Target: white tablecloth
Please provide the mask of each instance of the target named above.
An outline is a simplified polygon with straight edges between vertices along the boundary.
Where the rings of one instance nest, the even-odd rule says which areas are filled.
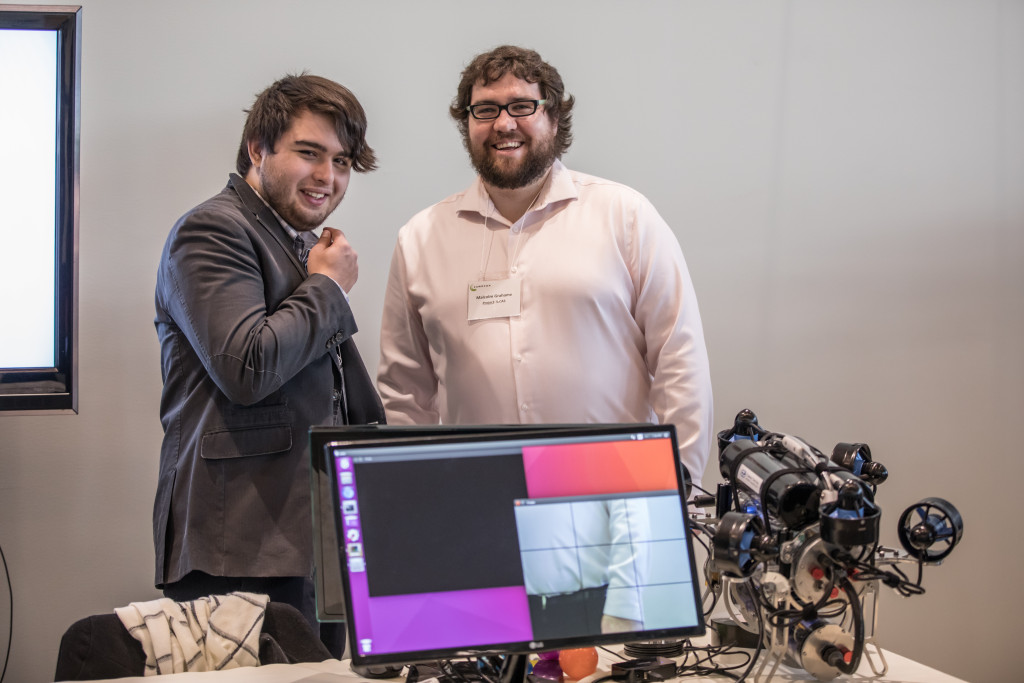
[[[151,678],[138,677],[114,679],[114,683],[142,682],[161,683],[326,683],[356,682],[367,683],[369,679],[362,678],[351,672],[348,660],[327,660],[323,662],[285,665],[278,664],[258,667],[250,667],[218,672],[174,674]],[[887,651],[885,655],[889,668],[888,673],[883,677],[875,677],[864,660],[856,676],[836,678],[837,683],[845,681],[880,681],[906,683],[966,683],[961,680],[901,656]],[[773,683],[791,683],[797,681],[815,681],[814,677],[806,672],[784,671],[780,669],[773,678]],[[719,683],[732,680],[723,676],[688,676],[679,680],[683,682],[710,682]],[[606,675],[613,657],[602,653],[599,671],[592,676],[579,682],[586,683],[592,679]],[[404,678],[391,680],[404,682]]]

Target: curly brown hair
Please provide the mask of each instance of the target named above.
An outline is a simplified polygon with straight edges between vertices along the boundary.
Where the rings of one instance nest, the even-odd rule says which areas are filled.
[[[522,80],[539,85],[542,99],[546,100],[545,112],[557,125],[555,140],[557,156],[561,157],[570,147],[572,140],[571,126],[574,97],[566,94],[562,79],[557,69],[541,59],[537,51],[510,45],[504,45],[475,57],[462,72],[457,92],[448,112],[456,122],[463,137],[464,143],[469,150],[468,120],[473,86],[478,84],[487,85],[502,78],[509,73]]]

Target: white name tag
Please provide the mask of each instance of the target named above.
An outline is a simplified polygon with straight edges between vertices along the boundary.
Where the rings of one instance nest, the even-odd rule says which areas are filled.
[[[519,316],[521,309],[521,279],[506,279],[471,282],[468,287],[468,320],[478,320],[494,318]]]

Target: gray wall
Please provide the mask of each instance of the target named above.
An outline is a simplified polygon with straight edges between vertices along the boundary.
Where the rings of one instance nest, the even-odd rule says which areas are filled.
[[[223,186],[233,161],[245,109],[256,92],[285,73],[308,69],[351,86],[367,108],[382,170],[356,178],[330,225],[344,228],[360,253],[361,279],[352,293],[364,357],[375,368],[383,284],[396,231],[415,211],[467,185],[473,175],[446,109],[461,69],[474,53],[508,41],[533,47],[558,67],[579,103],[568,166],[627,183],[647,194],[678,234],[698,288],[712,364],[718,429],[726,428],[738,409],[752,407],[770,429],[795,433],[824,449],[839,441],[866,441],[892,474],[879,493],[886,539],[893,544],[899,512],[926,495],[946,496],[960,508],[968,525],[964,542],[942,567],[925,570],[926,595],[903,601],[886,592],[880,618],[882,645],[972,681],[1016,678],[1016,618],[1024,596],[1015,576],[1021,557],[1012,509],[995,501],[1018,498],[1024,460],[1009,446],[1024,407],[1020,343],[1024,330],[1024,5],[1010,0],[887,0],[716,2],[517,1],[347,2],[81,0],[84,7],[80,268],[80,415],[0,417],[0,537],[14,589],[14,642],[9,681],[49,680],[61,633],[74,619],[158,595],[152,587],[151,509],[161,432],[157,417],[160,380],[151,295],[162,241],[176,217]]]

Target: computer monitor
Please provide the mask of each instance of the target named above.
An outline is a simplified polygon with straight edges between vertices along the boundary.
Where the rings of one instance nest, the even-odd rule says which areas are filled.
[[[339,551],[350,647],[353,665],[395,664],[487,654],[524,653],[581,646],[701,635],[704,631],[691,539],[686,517],[685,489],[673,427],[649,425],[598,425],[561,428],[547,432],[534,430],[457,433],[380,440],[356,439],[326,443]]]

